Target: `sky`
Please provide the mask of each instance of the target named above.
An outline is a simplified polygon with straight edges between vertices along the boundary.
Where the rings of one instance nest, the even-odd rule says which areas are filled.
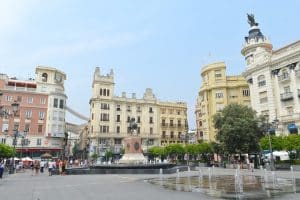
[[[68,74],[65,84],[68,106],[89,117],[89,101],[92,90],[91,86],[95,67],[100,67],[102,73],[107,74],[113,68],[115,75],[115,95],[120,97],[124,90],[127,94],[136,93],[138,98],[142,98],[146,88],[151,88],[158,99],[164,101],[185,101],[188,105],[188,117],[190,130],[195,128],[195,106],[198,92],[201,85],[201,78],[200,74],[202,66],[219,61],[225,61],[227,68],[227,75],[239,75],[245,70],[245,61],[240,52],[249,29],[246,13],[253,13],[260,26],[262,33],[270,39],[275,50],[300,39],[300,28],[299,24],[300,14],[300,0],[294,0],[286,1],[262,0],[217,0],[202,1],[196,0],[108,0],[83,0],[0,0],[0,72],[21,79],[27,79],[35,76],[35,69],[38,65],[54,67]],[[83,122],[68,114],[67,121],[74,123]]]

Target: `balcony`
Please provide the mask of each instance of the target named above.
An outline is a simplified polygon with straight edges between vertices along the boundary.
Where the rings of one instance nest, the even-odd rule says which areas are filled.
[[[293,98],[293,93],[291,92],[287,92],[280,94],[280,96],[282,101],[292,100]]]
[[[290,75],[288,74],[284,74],[279,76],[278,77],[278,81],[281,82],[290,81]]]

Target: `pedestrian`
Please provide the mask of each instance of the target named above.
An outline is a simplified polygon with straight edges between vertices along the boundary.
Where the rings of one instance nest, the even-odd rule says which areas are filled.
[[[0,160],[0,179],[2,179],[4,170],[4,160]]]
[[[68,161],[64,160],[62,162],[62,175],[66,175],[65,171],[66,169],[67,162]]]
[[[58,161],[59,174],[62,175],[62,164],[63,164],[61,160]]]
[[[40,162],[37,160],[35,160],[34,165],[35,171],[35,175],[38,175],[39,173],[40,166]]]
[[[51,161],[49,161],[48,166],[49,177],[50,176],[52,176],[52,172],[54,165],[55,164]]]
[[[40,163],[40,172],[43,173],[44,172],[45,162],[43,159]]]

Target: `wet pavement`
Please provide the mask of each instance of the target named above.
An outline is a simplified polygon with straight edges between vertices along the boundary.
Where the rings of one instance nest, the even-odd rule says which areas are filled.
[[[223,199],[221,198],[212,197],[206,194],[197,191],[191,192],[186,192],[168,189],[165,189],[164,186],[151,184],[147,181],[154,178],[159,180],[162,176],[164,179],[175,178],[178,174],[160,175],[133,174],[119,175],[88,175],[48,176],[46,173],[33,176],[30,170],[25,172],[6,176],[4,179],[0,180],[0,199],[11,200],[46,200],[61,199],[65,200],[102,199],[121,200],[128,199],[137,200],[158,199],[171,200],[210,199]],[[213,172],[215,176],[220,175],[234,175],[236,170],[217,168]],[[293,176],[291,173],[287,171],[276,171],[276,177],[288,178]],[[283,199],[300,199],[300,193],[291,193],[286,195],[285,195]],[[256,170],[253,172],[245,170],[242,170],[241,174],[247,174],[261,176],[262,171]],[[190,171],[191,176],[198,176],[199,171]],[[185,171],[180,173],[182,177],[187,176],[188,172]],[[294,175],[296,178],[300,178],[300,172],[295,172]],[[205,177],[207,175],[206,168],[202,168],[203,174]]]

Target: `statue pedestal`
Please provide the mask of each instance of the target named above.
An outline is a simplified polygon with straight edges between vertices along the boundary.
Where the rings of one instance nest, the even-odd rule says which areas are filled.
[[[148,161],[147,160],[142,153],[141,142],[141,138],[136,136],[131,136],[124,139],[125,149],[125,153],[121,159],[119,161],[120,164],[144,164]]]

